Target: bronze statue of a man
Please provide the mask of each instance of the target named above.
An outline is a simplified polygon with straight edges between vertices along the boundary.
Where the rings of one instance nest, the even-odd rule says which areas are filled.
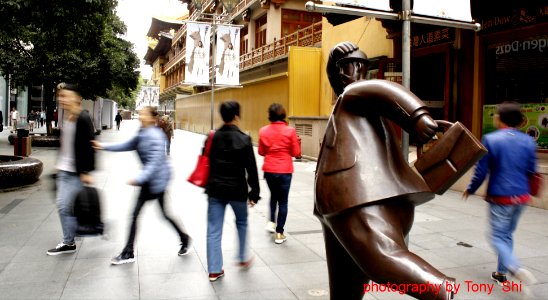
[[[315,213],[322,223],[325,241],[330,284],[331,299],[363,299],[365,285],[371,280],[377,283],[408,284],[407,294],[420,299],[452,299],[451,289],[454,279],[446,276],[421,258],[408,250],[405,240],[412,226],[415,206],[433,199],[434,195],[419,175],[413,171],[401,154],[399,138],[388,120],[392,121],[424,142],[434,136],[437,125],[428,112],[424,103],[408,90],[398,84],[383,80],[364,80],[369,62],[366,55],[352,42],[343,42],[333,48],[328,59],[327,70],[329,80],[338,98],[328,123],[317,165],[316,180]],[[428,285],[439,287],[421,291],[417,288]]]

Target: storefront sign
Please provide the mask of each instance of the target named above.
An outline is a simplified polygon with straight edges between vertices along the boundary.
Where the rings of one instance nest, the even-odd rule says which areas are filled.
[[[529,40],[509,42],[505,44],[499,45],[496,48],[496,55],[508,54],[512,52],[529,51],[533,51],[537,50],[539,52],[543,52],[548,50],[548,37],[543,37],[541,38],[537,38]]]
[[[432,31],[425,32],[417,35],[413,35],[411,38],[411,44],[412,48],[420,48],[450,42],[454,41],[455,34],[453,33],[455,32],[453,28],[443,28]]]
[[[522,111],[526,118],[524,124],[520,129],[521,131],[526,133],[532,137],[536,142],[539,149],[548,149],[548,104],[522,104]],[[494,121],[494,117],[496,110],[496,105],[483,105],[483,123],[482,132],[484,135],[488,133],[496,130]]]
[[[531,9],[524,8],[515,10],[511,14],[481,19],[481,29],[480,34],[505,29],[522,27],[524,26],[542,23],[548,20],[548,5],[537,8]]]

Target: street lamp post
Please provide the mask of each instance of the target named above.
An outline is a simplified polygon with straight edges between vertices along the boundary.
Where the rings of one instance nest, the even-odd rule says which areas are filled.
[[[210,86],[211,90],[210,113],[210,129],[213,130],[214,128],[214,118],[215,96],[215,83],[216,61],[216,29],[217,21],[230,14],[236,5],[240,0],[221,0],[225,11],[224,13],[220,15],[214,10],[213,14],[205,14],[201,12],[202,6],[206,0],[194,0],[194,4],[199,11],[201,15],[211,15],[212,19],[211,23],[212,27],[213,38],[212,43],[212,51],[211,84]]]

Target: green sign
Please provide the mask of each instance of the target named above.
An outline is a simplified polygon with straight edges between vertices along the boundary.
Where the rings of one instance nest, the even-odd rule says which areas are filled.
[[[548,104],[521,104],[522,110],[525,117],[524,125],[520,129],[521,131],[526,133],[535,139],[538,148],[544,149],[548,149]],[[496,105],[483,105],[483,123],[482,132],[484,135],[495,130],[494,116],[496,111]]]

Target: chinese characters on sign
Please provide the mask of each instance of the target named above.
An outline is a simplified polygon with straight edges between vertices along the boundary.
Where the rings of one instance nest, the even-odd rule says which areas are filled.
[[[417,35],[413,35],[411,38],[411,44],[412,48],[419,48],[454,41],[454,36],[455,36],[453,28],[442,28],[437,30],[421,33]]]

